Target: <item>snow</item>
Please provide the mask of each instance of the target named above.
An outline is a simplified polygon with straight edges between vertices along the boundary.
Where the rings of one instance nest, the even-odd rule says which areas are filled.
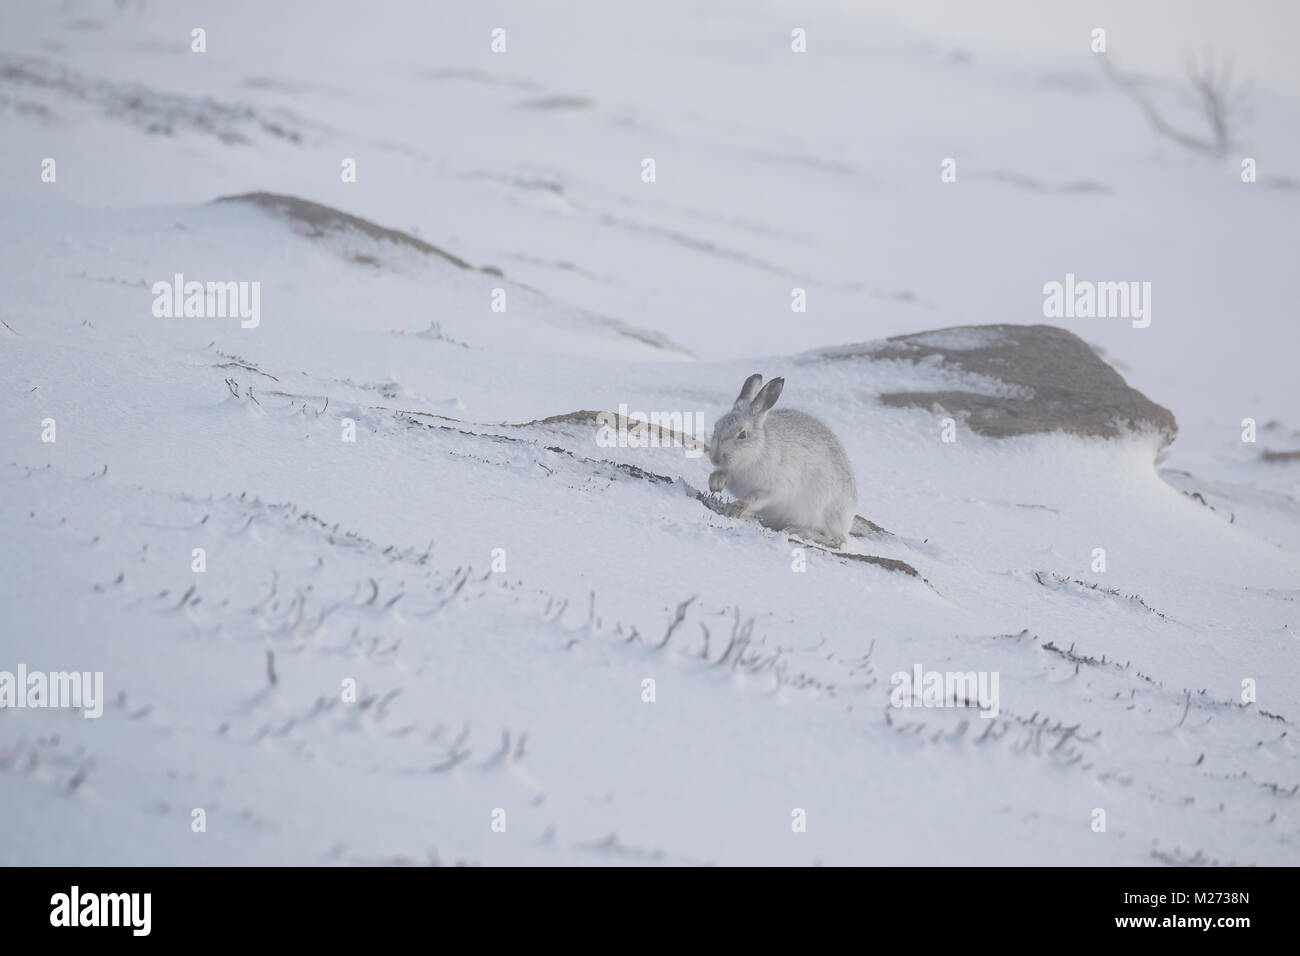
[[[0,669],[104,671],[108,703],[97,721],[68,710],[6,709],[0,717],[0,863],[967,864],[1299,863],[1300,464],[1260,462],[1259,451],[1300,448],[1291,281],[1297,236],[1297,100],[1281,85],[1260,87],[1248,136],[1261,181],[1162,142],[1077,43],[1077,54],[961,45],[895,20],[862,18],[851,5],[668,1],[650,5],[384,4],[357,17],[316,4],[131,5],[91,2],[3,9],[0,31]],[[1042,323],[1042,285],[1066,275],[1153,282],[1153,321],[1058,319],[1179,420],[1179,436],[1160,465],[1154,436],[941,439],[941,413],[881,405],[881,393],[954,389],[1019,395],[1000,380],[863,356],[857,344],[918,331],[937,349],[985,348],[989,332],[951,326]],[[674,411],[718,418],[751,372],[787,378],[781,404],[815,413],[841,437],[858,477],[859,513],[890,532],[853,539],[853,552],[906,561],[919,578],[808,548],[795,572],[797,541],[703,506],[710,463],[679,448],[602,448],[594,424],[541,420],[584,410]],[[421,238],[475,268],[358,235],[311,236],[254,205],[210,200],[253,190],[292,194]],[[152,285],[178,274],[197,281],[260,281],[262,319],[154,317]],[[890,707],[891,674],[924,670],[998,673],[1001,709]],[[788,52],[792,27],[809,29],[809,54]],[[508,29],[509,53],[489,53],[490,29]],[[957,157],[958,183],[939,183],[939,162]],[[188,52],[189,29],[202,25],[209,52]],[[57,183],[40,182],[41,158],[58,160]],[[807,289],[809,312],[791,313],[792,288]],[[339,181],[344,157],[358,159],[358,182]],[[1178,79],[1163,75],[1155,89],[1173,103]],[[1258,443],[1240,440],[1245,417],[1258,421]],[[657,159],[657,182],[640,181],[645,156]]]

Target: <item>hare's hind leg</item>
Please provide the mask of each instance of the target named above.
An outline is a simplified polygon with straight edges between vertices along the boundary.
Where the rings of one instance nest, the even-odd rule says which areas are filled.
[[[809,528],[792,527],[786,529],[786,534],[796,536],[800,539],[835,551],[842,546],[844,542],[842,538],[837,539],[820,530]]]

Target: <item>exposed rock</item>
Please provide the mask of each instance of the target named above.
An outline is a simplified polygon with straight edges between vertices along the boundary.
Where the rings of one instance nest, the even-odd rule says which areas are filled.
[[[1083,340],[1067,330],[1046,325],[992,325],[956,327],[896,337],[824,353],[820,358],[922,361],[937,360],[940,368],[980,376],[1011,386],[1008,396],[961,390],[885,393],[880,396],[882,404],[898,407],[940,407],[965,421],[976,433],[996,437],[1060,431],[1081,435],[1115,437],[1125,430],[1158,432],[1167,446],[1178,431],[1174,415],[1131,386]]]
[[[111,118],[134,124],[150,134],[170,136],[182,131],[210,135],[229,145],[249,145],[259,134],[301,145],[307,123],[282,109],[268,114],[241,103],[221,102],[209,96],[195,97],[165,92],[134,83],[120,83],[80,73],[52,61],[35,57],[18,58],[0,54],[0,106],[10,98],[9,91],[14,90],[17,109],[46,118],[56,115],[42,99],[51,99],[61,108],[73,101],[92,105]]]
[[[254,205],[288,221],[299,234],[312,238],[357,235],[414,249],[422,254],[436,256],[463,270],[472,270],[497,277],[505,278],[503,271],[493,264],[477,267],[453,254],[406,232],[385,227],[334,208],[288,195],[260,192],[220,197],[214,202],[238,202]],[[690,351],[658,332],[634,327],[621,320],[575,308],[574,312],[582,323],[663,350],[690,356]],[[344,253],[355,263],[382,268],[385,259],[368,251],[346,248]],[[538,295],[543,293],[516,280],[515,285]]]
[[[521,104],[524,108],[543,110],[588,109],[594,107],[594,101],[587,97],[567,95],[559,95],[530,100]]]
[[[869,537],[875,535],[893,536],[892,533],[870,520],[860,515],[855,515],[852,526],[850,531],[850,535],[856,537]]]
[[[462,269],[470,270],[474,268],[471,264],[448,252],[405,232],[384,227],[367,220],[324,205],[287,195],[262,192],[255,192],[237,195],[220,197],[215,202],[240,202],[254,205],[287,219],[304,235],[318,237],[348,232],[359,233],[375,240],[384,240],[409,247],[427,255],[435,255]],[[373,257],[357,256],[358,261],[377,264]],[[494,267],[489,267],[497,276],[502,273]]]
[[[819,549],[838,557],[846,558],[859,562],[873,564],[889,571],[898,572],[921,579],[919,572],[911,565],[902,560],[873,555],[859,554],[842,551],[832,551],[828,549]]]
[[[628,417],[613,412],[603,411],[582,410],[519,424],[513,427],[524,427],[535,425],[579,424],[610,428],[636,437],[638,441],[644,438],[649,447],[683,447],[706,452],[708,447],[705,441],[680,431],[665,427],[657,422]]]

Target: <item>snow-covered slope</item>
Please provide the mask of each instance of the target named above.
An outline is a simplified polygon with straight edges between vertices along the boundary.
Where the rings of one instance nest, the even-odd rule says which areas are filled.
[[[1261,458],[1300,447],[1289,266],[1296,247],[1297,103],[1260,90],[1251,144],[1264,170],[1258,183],[1160,141],[1093,64],[952,49],[841,6],[670,3],[643,7],[381,4],[363,32],[354,17],[287,5],[272,21],[261,4],[5,8],[0,33],[0,669],[103,671],[107,702],[99,720],[68,710],[0,710],[0,863],[21,863],[1291,863],[1300,861],[1300,464]],[[609,447],[587,411],[673,412],[702,437],[751,371],[787,378],[782,403],[817,414],[842,438],[858,477],[862,533],[838,556],[716,512],[705,458],[682,447]],[[1067,274],[1154,283],[1152,326],[1113,319],[1059,320],[1178,421],[1178,437],[1124,426],[1116,437],[1032,428],[994,438],[954,408],[895,396],[970,394],[1041,402],[1014,367],[1000,377],[961,368],[960,354],[1002,333],[958,329],[927,338],[911,358],[883,337],[957,326],[1043,324],[1042,286]],[[178,274],[200,282],[260,282],[259,319],[157,316],[154,285]],[[998,706],[891,707],[892,675],[923,670],[998,674]],[[323,210],[282,200],[212,201],[255,192],[297,197]],[[958,156],[958,183],[939,183],[939,160]],[[789,53],[792,27],[809,29],[809,54]],[[208,52],[188,52],[192,27],[206,27]],[[492,28],[508,29],[508,53],[489,52]],[[792,288],[807,290],[809,312],[791,312]],[[657,158],[657,182],[640,181],[642,158]],[[1240,441],[1245,417],[1259,422],[1259,442]],[[357,183],[339,180],[344,158],[357,159]],[[40,182],[43,158],[57,160],[57,182]],[[1172,102],[1177,81],[1152,79]]]

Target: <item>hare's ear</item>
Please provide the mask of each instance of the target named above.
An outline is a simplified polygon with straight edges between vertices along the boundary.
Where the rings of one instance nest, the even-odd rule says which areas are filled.
[[[750,407],[753,415],[760,415],[768,411],[776,402],[781,394],[784,382],[783,378],[775,378],[768,382],[758,393],[751,403]]]
[[[752,401],[762,385],[762,374],[755,373],[746,380],[735,402],[735,407],[739,408],[749,405]]]

